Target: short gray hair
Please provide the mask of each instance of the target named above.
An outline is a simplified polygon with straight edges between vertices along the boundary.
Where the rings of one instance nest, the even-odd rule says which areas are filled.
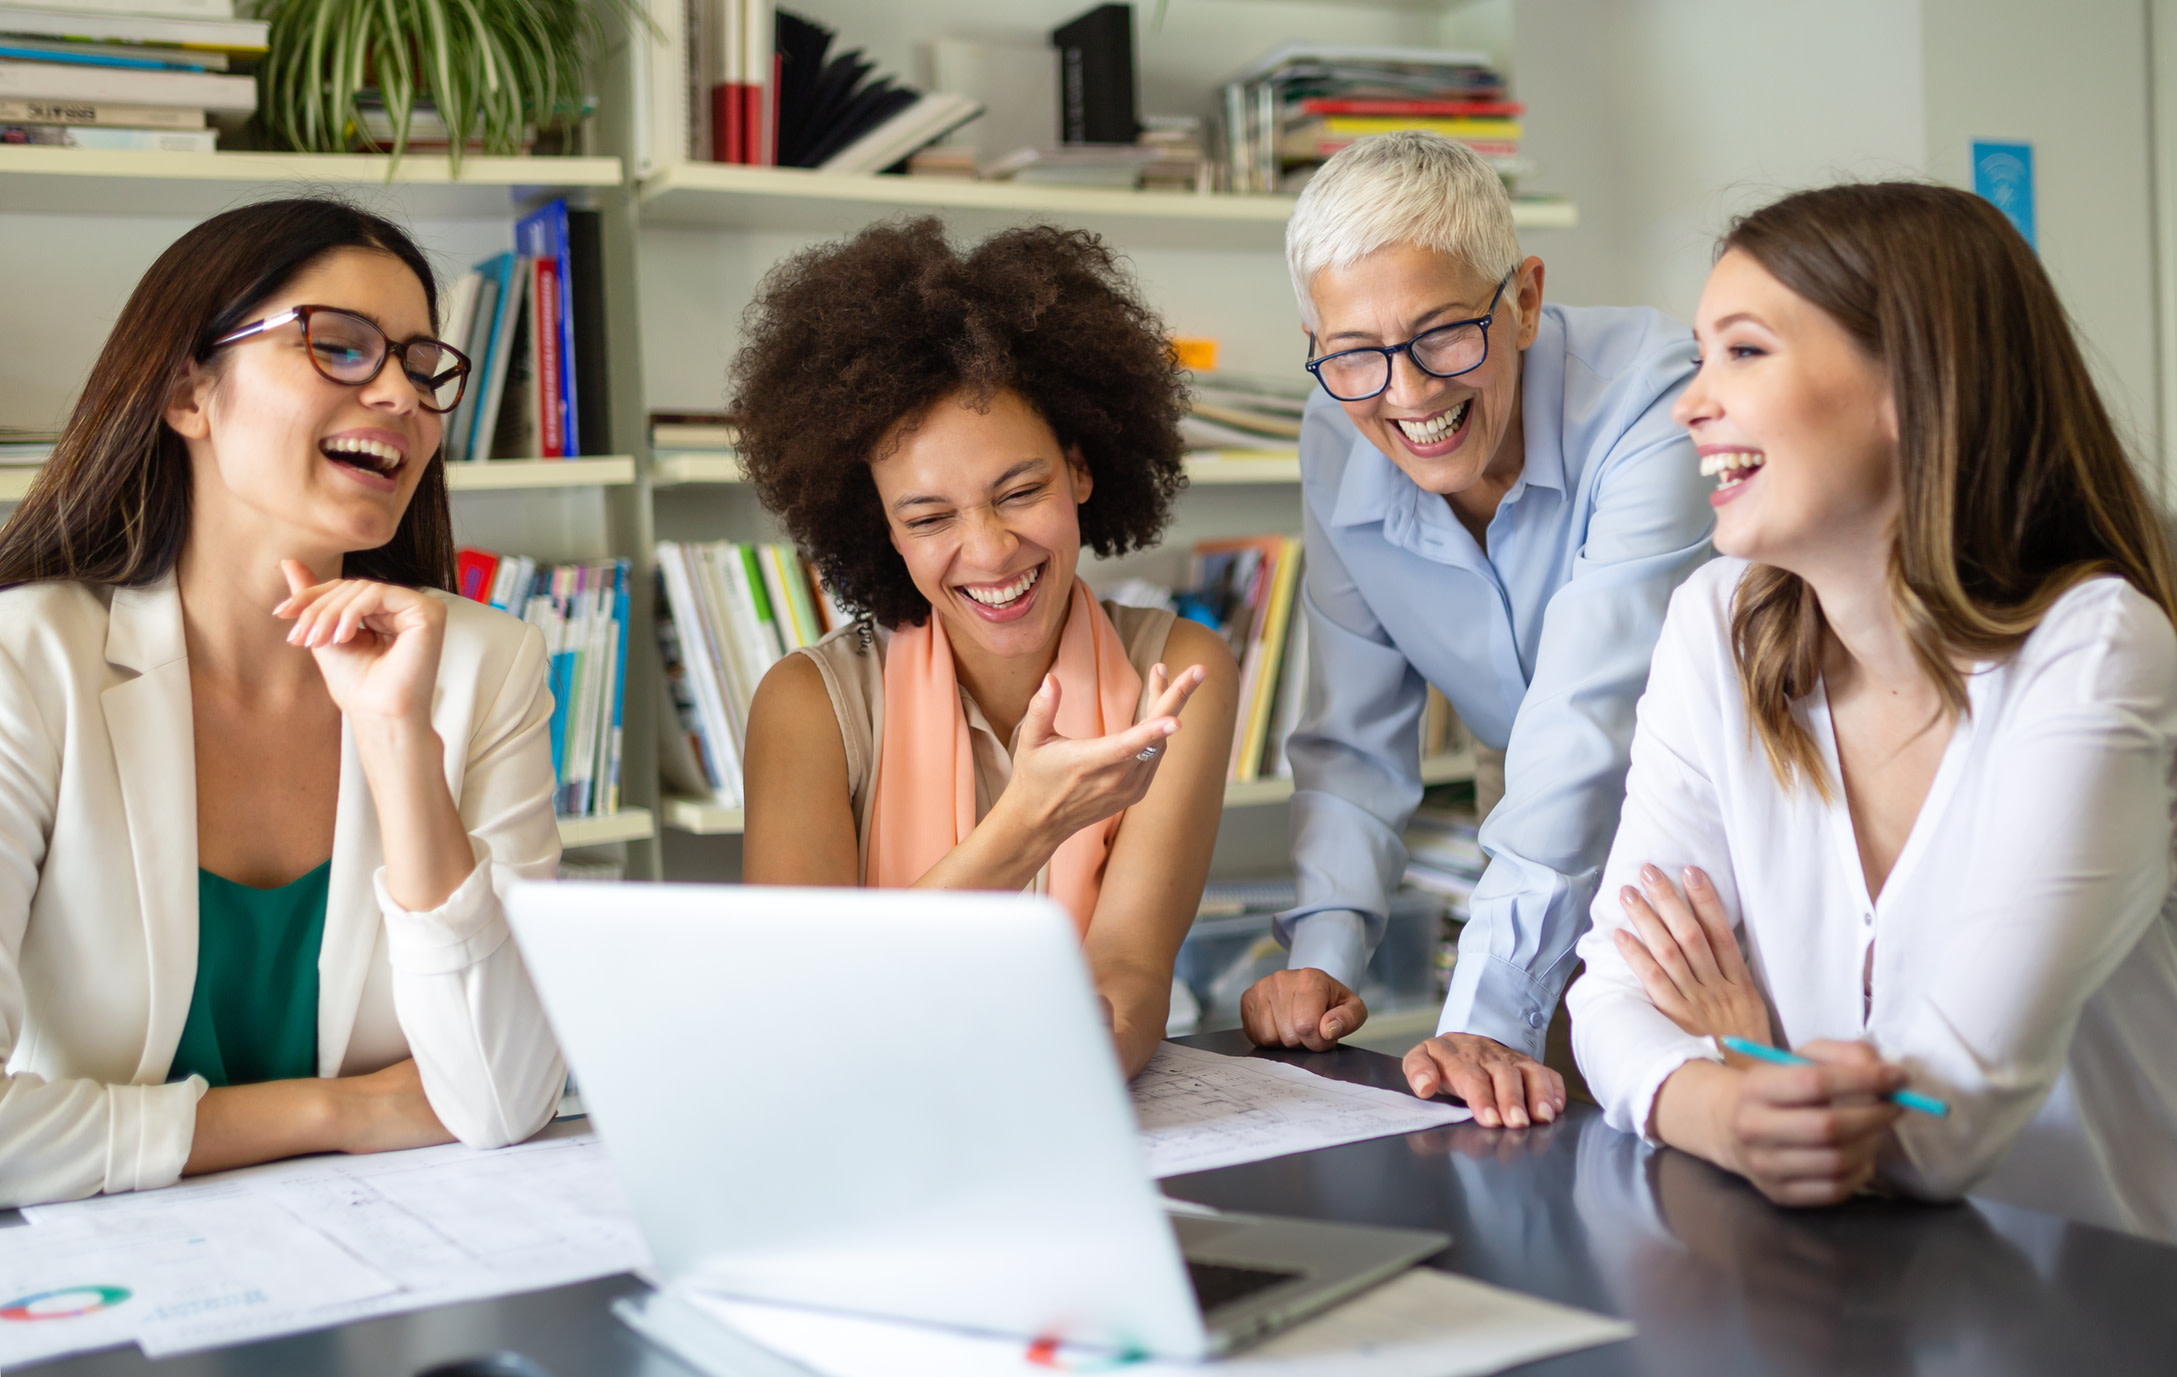
[[[1522,259],[1508,195],[1497,173],[1466,145],[1430,132],[1405,130],[1358,140],[1329,159],[1302,190],[1286,232],[1286,256],[1303,322],[1313,331],[1319,324],[1309,289],[1315,275],[1326,268],[1343,268],[1378,250],[1402,243],[1435,250],[1460,261],[1490,283],[1511,272]]]

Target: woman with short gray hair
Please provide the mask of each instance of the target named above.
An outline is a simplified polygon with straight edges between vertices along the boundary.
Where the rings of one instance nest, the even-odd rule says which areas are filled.
[[[1381,933],[1406,859],[1400,836],[1421,795],[1417,731],[1428,685],[1439,687],[1483,746],[1506,752],[1501,799],[1484,797],[1483,846],[1491,861],[1475,892],[1438,1034],[1408,1052],[1404,1066],[1415,1094],[1461,1096],[1484,1126],[1522,1127],[1562,1113],[1566,1085],[1544,1047],[1621,806],[1635,708],[1671,591],[1708,556],[1711,513],[1691,442],[1669,413],[1695,365],[1689,331],[1652,309],[1545,306],[1543,261],[1522,255],[1503,184],[1476,154],[1447,138],[1411,130],[1360,141],[1329,160],[1301,195],[1287,232],[1287,255],[1319,394],[1308,403],[1300,440],[1307,560],[1303,597],[1311,645],[1307,709],[1286,747],[1295,778],[1291,823],[1299,904],[1276,920],[1291,966],[1258,983],[1243,1000],[1243,1022],[1257,1043],[1324,1048],[1360,1026],[1367,1009],[1352,991]]]

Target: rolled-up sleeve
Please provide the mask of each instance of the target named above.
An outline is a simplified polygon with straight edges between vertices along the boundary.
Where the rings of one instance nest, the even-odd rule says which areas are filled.
[[[500,897],[513,880],[552,878],[560,858],[549,731],[553,708],[542,636],[529,628],[490,707],[479,715],[470,738],[458,803],[478,864],[467,880],[435,910],[412,913],[391,900],[380,869],[374,883],[386,927],[395,1009],[433,1109],[450,1132],[470,1146],[497,1147],[529,1137],[551,1119],[564,1083],[565,1067],[504,915]]]
[[[1513,723],[1506,758],[1506,796],[1481,827],[1480,842],[1490,862],[1473,895],[1439,1028],[1487,1036],[1538,1059],[1559,994],[1569,976],[1602,864],[1618,824],[1637,702],[1673,590],[1709,556],[1707,504],[1699,489],[1697,457],[1684,431],[1656,423],[1667,418],[1667,396],[1603,463],[1593,516],[1571,577],[1549,600],[1531,682]]]

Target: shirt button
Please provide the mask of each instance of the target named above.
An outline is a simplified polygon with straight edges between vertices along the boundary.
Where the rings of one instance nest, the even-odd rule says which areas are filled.
[[[1863,925],[1867,926],[1871,926],[1874,921],[1874,915],[1870,912],[1863,914]]]
[[[1542,1012],[1537,1008],[1530,1008],[1525,1015],[1525,1021],[1530,1028],[1539,1029],[1543,1027],[1546,1021]]]

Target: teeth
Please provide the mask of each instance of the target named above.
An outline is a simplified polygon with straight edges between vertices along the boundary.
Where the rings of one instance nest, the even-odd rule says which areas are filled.
[[[336,437],[322,442],[321,449],[328,454],[353,455],[380,461],[370,467],[388,471],[398,466],[404,457],[398,448],[387,443],[360,437]]]
[[[1411,420],[1404,418],[1394,418],[1403,433],[1411,440],[1419,444],[1435,443],[1455,431],[1463,421],[1471,402],[1471,397],[1448,411],[1426,420]]]
[[[1759,468],[1765,463],[1765,456],[1757,451],[1722,451],[1701,456],[1699,472],[1702,476],[1719,477],[1721,487],[1731,486],[1743,480],[1747,473]]]
[[[960,590],[971,598],[987,606],[1004,607],[1019,599],[1039,580],[1041,569],[1040,565],[1023,574],[1011,582],[993,589],[980,588],[963,585]]]

